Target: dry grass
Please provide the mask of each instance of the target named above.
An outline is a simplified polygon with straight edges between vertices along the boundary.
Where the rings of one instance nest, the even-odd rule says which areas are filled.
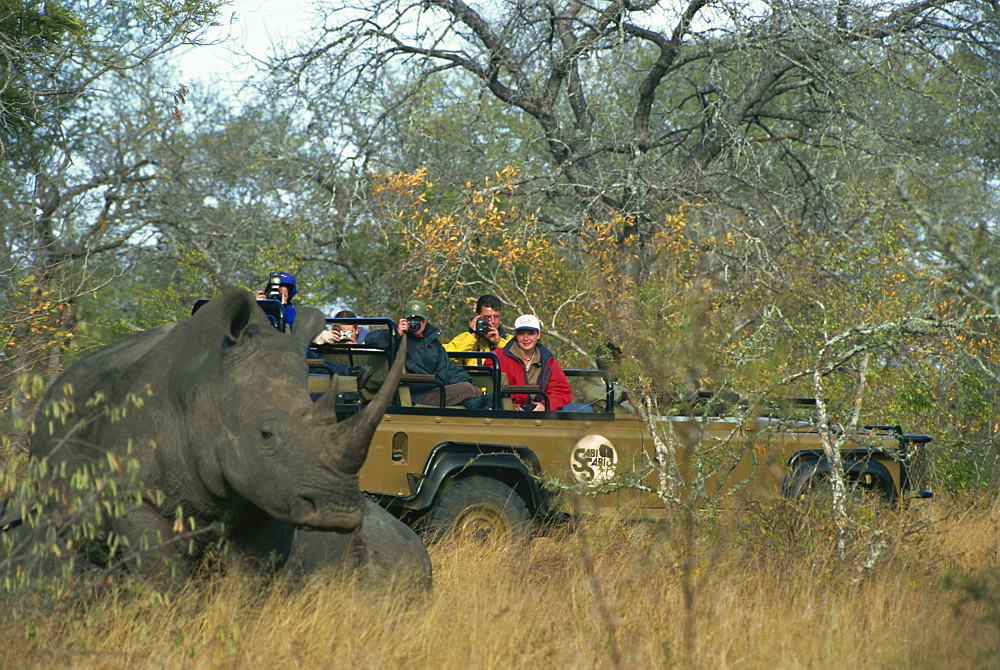
[[[236,574],[210,577],[168,597],[144,591],[110,594],[4,622],[0,667],[193,668],[403,667],[412,668],[666,668],[985,668],[1000,665],[996,614],[1000,551],[1000,516],[995,505],[966,512],[951,511],[939,502],[894,518],[881,529],[892,539],[875,569],[860,574],[857,559],[833,560],[826,529],[778,507],[699,525],[690,543],[676,525],[636,525],[607,520],[591,522],[574,531],[537,539],[522,551],[485,552],[474,546],[439,545],[432,548],[436,588],[426,596],[379,591],[325,574],[300,585],[266,584]],[[963,592],[943,587],[946,576],[957,573],[987,576],[994,600],[979,599],[955,608]],[[906,537],[899,531],[919,517],[933,514],[940,520],[918,533]]]

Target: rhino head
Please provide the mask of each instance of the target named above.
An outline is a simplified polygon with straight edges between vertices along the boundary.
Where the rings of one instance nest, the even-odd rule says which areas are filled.
[[[248,292],[228,289],[175,329],[183,344],[185,338],[208,344],[204,350],[192,343],[184,349],[206,353],[188,356],[178,368],[171,386],[176,389],[188,386],[181,414],[189,418],[184,426],[188,452],[184,460],[196,463],[197,481],[225,511],[221,517],[236,520],[248,504],[281,521],[313,529],[352,531],[360,526],[365,504],[356,477],[367,456],[370,440],[394,393],[403,370],[405,352],[402,348],[381,389],[369,404],[346,421],[336,421],[336,379],[321,398],[312,402],[307,387],[308,371],[305,352],[311,340],[323,328],[324,320],[318,309],[299,307],[293,335],[280,333],[270,325]]]

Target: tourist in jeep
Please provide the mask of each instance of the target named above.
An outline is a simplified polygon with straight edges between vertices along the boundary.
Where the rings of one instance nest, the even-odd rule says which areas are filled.
[[[469,328],[467,332],[461,333],[443,346],[447,351],[468,352],[488,352],[505,345],[512,339],[512,335],[504,331],[500,324],[502,304],[499,298],[490,294],[484,294],[477,300],[476,311],[469,323]],[[470,358],[463,361],[463,365],[475,365],[479,363],[476,359]]]
[[[515,410],[526,411],[560,411],[593,412],[593,408],[588,404],[572,402],[573,394],[566,376],[552,352],[540,342],[541,338],[540,322],[535,315],[528,314],[517,317],[514,324],[514,338],[504,346],[494,350],[498,357],[501,371],[506,374],[508,385],[538,385],[545,397],[525,394],[513,394],[512,399]],[[549,402],[546,408],[545,398]]]
[[[264,288],[256,293],[256,300],[274,300],[281,303],[283,307],[286,326],[289,330],[293,327],[296,314],[296,308],[292,301],[297,292],[297,287],[295,277],[289,273],[281,271],[270,272],[268,281]]]
[[[369,331],[367,327],[357,325],[353,323],[342,323],[334,322],[331,327],[323,331],[312,340],[316,344],[357,344],[362,341]],[[348,310],[341,310],[334,315],[333,319],[354,319],[358,318],[355,312]]]
[[[286,328],[289,332],[293,329],[296,313],[296,308],[292,301],[297,292],[297,284],[294,276],[289,273],[281,271],[271,272],[268,281],[263,290],[256,292],[256,300],[275,300],[281,303],[284,311]],[[358,379],[359,386],[363,386],[371,376],[373,371],[370,366],[349,366],[341,364],[328,362],[324,365],[333,373],[342,376],[352,376]],[[320,335],[312,341],[317,344],[321,344]]]
[[[439,339],[440,330],[428,322],[426,305],[417,299],[407,302],[397,326],[397,333],[408,338],[406,357],[406,372],[412,374],[433,375],[436,381],[443,385],[445,407],[460,405],[470,409],[479,409],[488,406],[488,398],[481,390],[471,383],[471,378],[467,372],[451,360]],[[441,387],[435,383],[419,382],[410,382],[408,386],[416,403],[423,405],[440,405]],[[364,344],[384,349],[390,346],[389,330],[372,330],[364,339]]]

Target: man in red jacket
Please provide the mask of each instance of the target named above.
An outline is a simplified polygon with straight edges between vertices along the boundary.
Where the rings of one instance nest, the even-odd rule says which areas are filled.
[[[506,374],[508,384],[514,385],[537,384],[547,397],[549,410],[562,411],[593,412],[593,408],[588,404],[572,402],[573,394],[565,374],[552,352],[540,342],[541,335],[540,322],[535,315],[521,315],[514,322],[514,338],[504,346],[493,350],[498,357],[501,371]],[[525,394],[514,394],[512,398],[515,410],[528,411],[546,411],[546,406],[542,396],[530,398]]]

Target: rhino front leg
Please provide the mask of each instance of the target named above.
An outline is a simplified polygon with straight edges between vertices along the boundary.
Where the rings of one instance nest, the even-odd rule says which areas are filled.
[[[353,571],[366,580],[378,584],[400,583],[428,589],[431,585],[432,571],[430,558],[425,545],[411,529],[372,501],[366,501],[361,528],[353,533],[296,529],[292,555],[289,561],[289,567],[301,574],[332,565]]]
[[[302,528],[295,528],[291,554],[285,566],[296,574],[302,576],[327,567],[332,566],[352,572],[358,569],[363,560],[357,531],[347,532],[310,530]]]
[[[285,565],[291,552],[295,532],[293,525],[271,518],[262,513],[250,516],[240,524],[230,529],[228,535],[234,556],[247,560],[256,570],[271,571]]]
[[[366,501],[364,519],[358,535],[364,561],[363,569],[368,576],[378,582],[390,582],[410,584],[428,590],[432,584],[432,564],[425,544],[413,530],[374,502]]]
[[[206,545],[218,537],[217,524],[191,529],[188,525],[177,531],[173,520],[166,518],[150,506],[141,505],[113,521],[112,530],[127,541],[125,545],[116,549],[115,553],[110,555],[110,563],[120,563],[129,570],[149,577],[181,581],[189,577],[201,559]]]

